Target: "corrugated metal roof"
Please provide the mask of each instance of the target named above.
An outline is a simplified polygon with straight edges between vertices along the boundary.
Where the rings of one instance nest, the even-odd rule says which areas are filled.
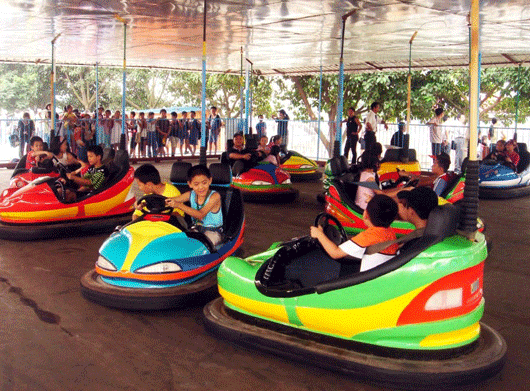
[[[468,49],[468,15],[470,2],[466,0],[220,0],[209,0],[207,10],[207,68],[209,72],[239,72],[241,61],[240,51],[254,63],[254,69],[265,75],[278,73],[301,74],[319,72],[321,63],[325,72],[337,72],[340,53],[341,16],[354,9],[358,10],[347,21],[345,39],[345,68],[347,72],[370,72],[374,70],[408,70],[409,39],[418,30],[412,49],[413,68],[446,68],[466,66]],[[123,25],[114,15],[118,15],[127,22],[127,66],[154,67],[196,71],[201,69],[203,2],[186,0],[159,1],[147,0],[8,0],[0,3],[0,61],[50,63],[51,41],[57,34],[62,33],[56,44],[56,60],[58,64],[96,64],[121,67],[123,62]],[[502,66],[527,62],[530,56],[530,7],[525,0],[481,0],[483,66]]]

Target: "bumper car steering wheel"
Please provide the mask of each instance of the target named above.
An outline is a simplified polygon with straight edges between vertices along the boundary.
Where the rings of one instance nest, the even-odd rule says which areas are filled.
[[[166,202],[166,197],[156,194],[147,194],[140,198],[137,202],[138,205],[144,203],[144,209],[142,209],[144,216],[150,214],[158,214],[171,215],[174,209],[173,207],[166,205],[165,200]]]
[[[342,225],[336,217],[324,212],[317,215],[315,219],[314,226],[322,226],[324,232],[327,237],[336,244],[340,244],[348,240],[348,237]],[[330,224],[330,220],[335,223],[336,227]]]

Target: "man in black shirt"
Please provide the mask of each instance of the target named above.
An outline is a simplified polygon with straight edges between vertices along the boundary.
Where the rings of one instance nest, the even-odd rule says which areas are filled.
[[[346,140],[345,144],[344,155],[347,159],[349,154],[349,150],[352,149],[352,164],[355,164],[357,159],[357,153],[356,149],[359,138],[359,132],[361,131],[362,125],[359,119],[355,114],[355,111],[353,107],[348,108],[348,119],[345,121],[347,130],[346,133]]]
[[[252,151],[244,147],[244,138],[242,133],[235,133],[233,139],[233,146],[227,150],[227,154],[232,170],[233,174],[236,176],[246,170],[250,169],[255,163],[253,157]]]

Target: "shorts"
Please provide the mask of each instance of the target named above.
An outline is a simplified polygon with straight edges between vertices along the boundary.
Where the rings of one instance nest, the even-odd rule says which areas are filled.
[[[211,143],[217,143],[218,139],[218,134],[215,132],[211,132],[209,136],[209,140],[207,140]]]

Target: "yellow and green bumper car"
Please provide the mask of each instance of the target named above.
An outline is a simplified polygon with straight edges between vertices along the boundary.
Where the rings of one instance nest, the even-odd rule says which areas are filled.
[[[481,322],[485,303],[483,296],[483,269],[487,254],[486,241],[480,232],[474,242],[456,233],[460,210],[451,204],[436,208],[431,214],[423,236],[407,242],[398,255],[377,267],[361,272],[359,259],[332,260],[310,236],[274,244],[263,253],[246,258],[228,257],[218,270],[218,285],[221,296],[204,307],[207,329],[221,338],[289,358],[347,374],[362,380],[379,383],[386,386],[413,389],[449,388],[476,383],[494,375],[502,369],[506,347],[504,340],[497,332]],[[336,244],[346,240],[346,234],[336,219],[327,214],[323,230]],[[328,223],[331,219],[337,228]]]

